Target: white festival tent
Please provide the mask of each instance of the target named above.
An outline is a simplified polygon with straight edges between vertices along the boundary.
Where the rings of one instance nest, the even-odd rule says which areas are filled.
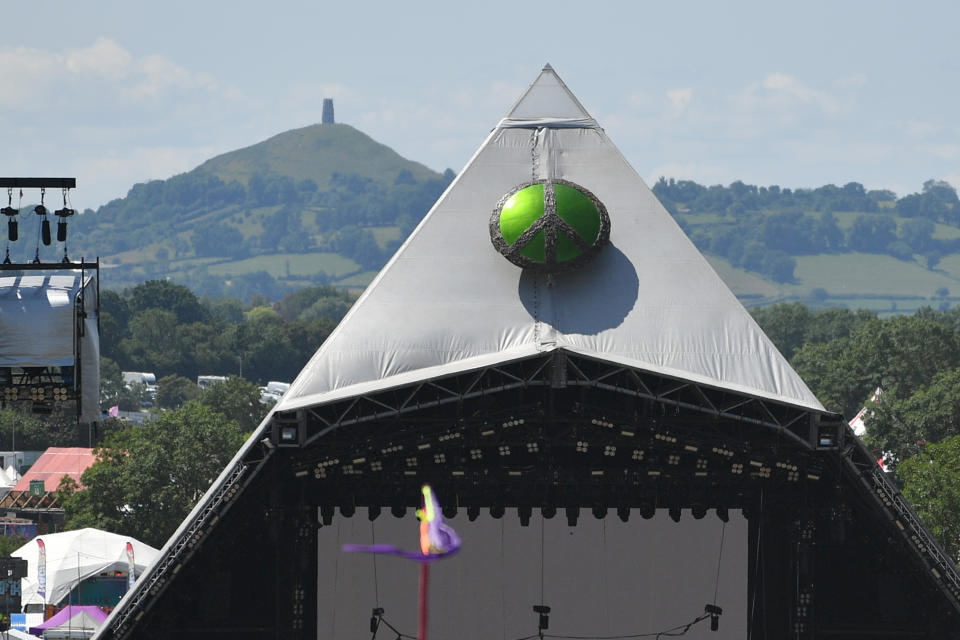
[[[21,582],[22,604],[59,604],[78,583],[104,572],[128,570],[127,541],[133,545],[135,575],[139,576],[157,558],[158,550],[133,538],[91,528],[38,536],[14,552],[12,556],[26,559],[28,564],[28,575]],[[38,573],[40,550],[37,540],[43,540],[46,551],[46,597],[38,595]]]
[[[577,354],[807,408],[824,409],[607,136],[548,64],[505,118],[501,120],[471,160],[302,371],[275,409],[286,411],[561,349]],[[522,183],[538,180],[565,180],[587,188],[605,206],[610,215],[610,242],[592,262],[570,273],[547,275],[530,273],[509,262],[492,245],[489,228],[491,213],[505,195]]]

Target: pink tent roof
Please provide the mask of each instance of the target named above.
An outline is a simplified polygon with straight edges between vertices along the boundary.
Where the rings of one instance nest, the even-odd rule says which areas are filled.
[[[97,460],[91,448],[72,447],[68,448],[58,447],[52,447],[46,450],[14,487],[12,491],[29,491],[31,480],[43,480],[46,491],[51,492],[56,491],[62,477],[69,476],[75,480],[78,484],[82,484],[80,478],[83,472]]]

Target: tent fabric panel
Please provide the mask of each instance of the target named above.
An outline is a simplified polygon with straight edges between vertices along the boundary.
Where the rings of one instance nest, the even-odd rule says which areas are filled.
[[[158,550],[135,539],[91,528],[66,532],[39,536],[46,544],[46,598],[42,598],[36,593],[39,585],[38,578],[39,547],[35,538],[14,552],[12,556],[26,559],[28,563],[28,576],[21,580],[22,602],[27,603],[59,603],[66,597],[77,583],[105,571],[127,571],[126,543],[130,541],[134,550],[135,569],[139,577],[157,557]]]
[[[388,386],[396,376],[420,370],[423,377],[445,372],[447,366],[460,361],[507,354],[522,348],[542,351],[564,346],[644,367],[815,409],[824,409],[600,128],[495,129],[476,155],[297,378],[277,408],[283,410],[306,406],[306,397],[317,403],[346,388],[367,388],[378,381]],[[490,217],[501,198],[521,183],[539,179],[564,179],[586,187],[605,205],[611,218],[610,244],[592,262],[573,272],[549,276],[527,273],[506,260],[494,249],[489,236]]]
[[[80,276],[12,276],[0,277],[0,367],[29,367],[70,366],[75,363],[74,332],[74,303],[80,288]]]

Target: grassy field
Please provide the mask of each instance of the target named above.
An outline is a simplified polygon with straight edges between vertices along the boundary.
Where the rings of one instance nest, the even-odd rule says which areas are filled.
[[[219,276],[231,275],[235,276],[260,271],[266,271],[276,278],[300,275],[310,276],[321,271],[335,278],[359,271],[361,267],[354,261],[335,253],[310,253],[308,254],[276,254],[220,263],[208,266],[207,272]]]
[[[795,273],[798,283],[785,286],[786,293],[794,295],[806,293],[816,288],[824,289],[830,295],[841,296],[874,294],[878,297],[891,296],[933,296],[939,287],[960,287],[960,281],[939,272],[931,272],[916,262],[905,262],[888,255],[852,253],[848,254],[807,256],[798,257]]]

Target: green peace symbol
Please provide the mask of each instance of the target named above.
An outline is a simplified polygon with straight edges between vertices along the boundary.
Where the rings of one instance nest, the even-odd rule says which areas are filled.
[[[490,221],[490,230],[492,243],[508,260],[522,267],[549,272],[561,271],[576,267],[591,259],[609,239],[609,217],[603,204],[591,193],[579,185],[563,180],[541,180],[521,185],[504,196],[494,211]]]

